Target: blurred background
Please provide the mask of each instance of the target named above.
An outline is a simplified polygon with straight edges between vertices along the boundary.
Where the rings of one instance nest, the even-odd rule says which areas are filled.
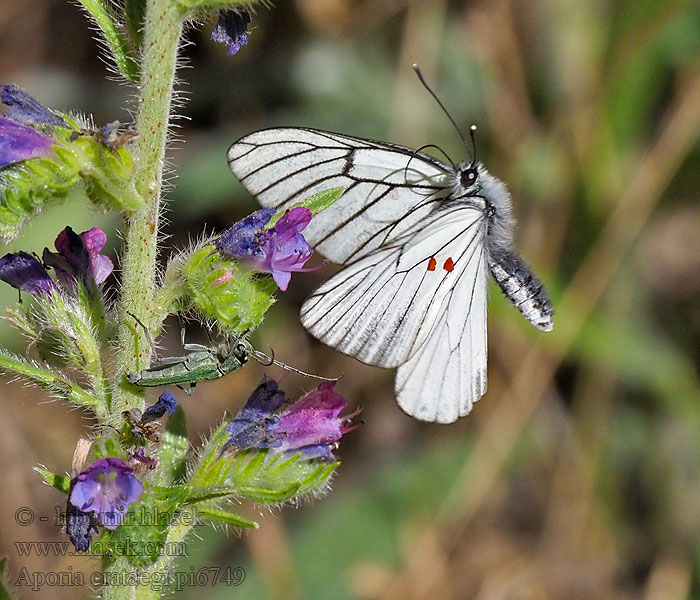
[[[415,61],[460,125],[478,124],[477,151],[491,172],[509,183],[518,220],[517,246],[549,287],[555,308],[554,332],[543,334],[531,327],[491,284],[489,304],[489,391],[469,416],[450,426],[421,424],[403,415],[392,398],[393,372],[365,366],[313,341],[298,324],[298,306],[331,270],[296,275],[255,336],[256,346],[299,368],[327,375],[345,374],[337,389],[362,410],[366,425],[343,440],[340,467],[329,494],[297,506],[258,512],[242,507],[263,524],[258,532],[240,534],[201,528],[175,569],[189,574],[203,567],[244,568],[242,585],[185,587],[178,598],[359,599],[429,598],[491,600],[617,599],[676,600],[700,597],[700,386],[698,380],[700,325],[700,4],[691,0],[480,0],[278,0],[273,7],[254,10],[249,43],[233,58],[209,39],[214,20],[187,31],[171,160],[164,259],[204,231],[222,230],[257,207],[226,168],[225,151],[235,139],[260,127],[300,124],[414,146],[438,143],[458,162],[467,156],[459,138],[409,68]],[[30,468],[40,462],[56,472],[68,471],[76,439],[87,431],[91,420],[17,383],[5,382],[0,403],[0,454],[4,457],[0,552],[8,555],[11,582],[22,572],[68,571],[89,576],[100,568],[97,559],[66,556],[19,556],[15,541],[66,541],[54,520],[65,499],[42,484]],[[109,76],[79,8],[61,0],[35,0],[30,3],[0,0],[0,81],[19,85],[50,107],[93,114],[97,124],[130,120],[133,90]],[[227,411],[236,412],[263,374],[263,367],[252,363],[237,374],[199,386],[194,397],[179,394],[196,444]],[[46,212],[7,249],[43,250],[66,224],[80,232],[97,223],[108,232],[114,258],[120,243],[120,223],[95,213],[77,196],[65,208]],[[91,592],[88,586],[17,587],[23,598],[80,598]],[[293,397],[314,386],[311,380],[268,369]],[[173,320],[161,340],[164,355],[180,354],[178,322]],[[25,505],[36,513],[35,523],[22,527],[15,522],[15,511]],[[3,326],[1,342],[22,353],[22,342]],[[0,301],[15,303],[16,291],[3,285]],[[205,339],[193,325],[187,338]]]

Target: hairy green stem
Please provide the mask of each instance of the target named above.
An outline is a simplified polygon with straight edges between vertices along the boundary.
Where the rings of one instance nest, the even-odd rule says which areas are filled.
[[[143,394],[124,383],[124,372],[147,368],[150,358],[150,345],[145,331],[138,325],[138,320],[148,327],[154,322],[153,300],[156,284],[156,260],[158,248],[159,220],[165,155],[177,62],[177,54],[185,16],[184,12],[173,0],[147,0],[143,33],[142,59],[136,127],[138,134],[134,149],[135,168],[134,185],[137,194],[143,201],[142,207],[131,214],[126,225],[122,272],[121,309],[118,339],[116,373],[118,383],[114,390],[109,421],[117,427],[123,411],[143,407]],[[106,558],[103,562],[104,585],[101,596],[106,600],[124,600],[138,597],[154,598],[160,595],[147,585],[137,585],[133,577],[138,570],[124,558],[112,560]],[[141,574],[153,574],[153,569],[148,569]]]
[[[128,42],[113,19],[107,4],[100,0],[77,0],[92,17],[104,36],[104,41],[108,46],[119,70],[125,77],[131,81],[136,81],[138,74],[138,68],[131,51]]]
[[[148,0],[146,10],[139,102],[136,126],[139,135],[134,150],[136,167],[135,180],[136,191],[144,200],[144,206],[132,215],[127,225],[122,273],[121,322],[118,339],[117,374],[122,385],[115,391],[112,414],[114,420],[118,420],[122,411],[142,406],[144,396],[122,383],[125,371],[147,368],[150,357],[150,348],[146,334],[128,313],[134,315],[148,327],[154,322],[153,298],[156,281],[156,262],[160,208],[164,162],[173,92],[178,49],[185,13],[171,0]]]
[[[120,421],[122,411],[143,406],[143,395],[124,383],[124,372],[147,368],[150,358],[150,347],[146,332],[134,322],[133,315],[148,327],[155,323],[153,301],[156,283],[156,259],[158,248],[159,219],[164,165],[179,43],[185,17],[183,10],[173,0],[147,0],[143,36],[143,55],[136,126],[138,134],[134,150],[136,192],[144,201],[143,207],[132,213],[127,224],[122,269],[121,311],[117,353],[117,380],[119,384],[114,391],[111,416],[114,426]],[[105,585],[102,590],[102,597],[106,600],[158,597],[153,591],[123,579],[136,571],[124,558],[113,561],[106,559],[104,563]]]

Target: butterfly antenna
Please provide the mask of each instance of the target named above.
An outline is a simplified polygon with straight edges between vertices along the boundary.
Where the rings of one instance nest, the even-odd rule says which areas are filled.
[[[435,100],[446,115],[452,124],[462,140],[466,148],[468,148],[468,143],[464,135],[452,117],[443,104],[424,79],[423,75],[418,65],[414,63],[412,66],[422,84]]]
[[[477,126],[473,123],[470,127],[470,136],[472,144],[473,153],[472,164],[473,166],[476,162],[476,151],[475,134],[477,130]]]
[[[311,378],[326,381],[339,381],[343,376],[333,378],[325,377],[308,373],[299,369],[290,366],[274,358],[269,356],[262,352],[257,350],[252,350],[252,356],[262,364],[268,366],[273,364],[286,370],[292,372]]]
[[[454,169],[456,169],[456,165],[449,155],[439,146],[435,144],[425,144],[413,152],[405,170],[407,171],[408,167],[413,159],[421,152],[426,149],[431,148],[438,150],[444,156]]]

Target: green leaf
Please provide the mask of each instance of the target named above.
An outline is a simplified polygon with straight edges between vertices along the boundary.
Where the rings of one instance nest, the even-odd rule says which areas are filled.
[[[199,458],[196,465],[189,482],[192,486],[201,488],[214,487],[223,483],[221,479],[221,468],[228,465],[220,457],[220,450],[228,436],[226,429],[229,423],[223,422],[212,435],[199,454]],[[220,465],[215,464],[221,460]]]
[[[27,360],[14,355],[4,350],[0,350],[0,370],[23,377],[48,391],[53,395],[78,406],[88,407],[98,411],[102,408],[96,398],[62,375],[51,371]]]
[[[73,167],[45,158],[37,158],[4,168],[0,174],[0,235],[6,243],[15,237],[23,225],[25,220],[46,206],[57,203],[66,198],[70,190],[80,182],[80,177]]]
[[[295,496],[301,487],[301,483],[294,483],[283,489],[271,489],[247,487],[241,487],[239,491],[241,495],[255,502],[262,504],[277,504],[289,500]]]
[[[182,506],[185,504],[192,490],[190,486],[178,484],[179,485],[159,486],[151,486],[150,491],[153,495],[154,499],[160,502],[169,504],[173,510]]]
[[[33,470],[39,474],[45,482],[64,494],[68,494],[70,487],[70,477],[68,476],[55,474],[39,464],[38,466],[33,467]]]
[[[119,26],[115,21],[108,8],[101,0],[78,0],[92,18],[94,22],[100,30],[106,43],[107,47],[111,53],[121,73],[129,80],[133,82],[137,82],[139,77],[139,69],[131,51],[127,40],[122,34]]]
[[[187,504],[195,504],[228,497],[234,496],[238,493],[237,489],[230,487],[222,487],[218,488],[202,489],[192,490],[187,499]]]
[[[345,188],[341,187],[336,187],[322,191],[311,196],[287,209],[282,210],[275,213],[265,227],[267,229],[273,226],[287,211],[297,207],[303,206],[311,210],[312,214],[316,215],[323,210],[329,207],[337,201],[341,197],[344,192]]]
[[[228,479],[229,484],[236,488],[240,494],[249,499],[262,504],[276,504],[304,494],[311,493],[321,488],[333,473],[339,462],[330,463],[307,459],[300,453],[292,455],[272,455],[266,450],[246,450],[232,456],[224,455],[225,461],[230,464]]]
[[[246,528],[258,528],[259,526],[256,522],[245,518],[235,514],[223,511],[210,509],[198,509],[198,515],[207,519],[220,521],[237,527]]]

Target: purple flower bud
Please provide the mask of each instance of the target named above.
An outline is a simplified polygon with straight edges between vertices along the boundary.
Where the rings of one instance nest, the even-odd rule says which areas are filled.
[[[273,452],[295,453],[300,451],[307,458],[322,458],[328,460],[334,460],[333,451],[334,445],[346,433],[359,426],[349,424],[355,413],[342,418],[338,415],[347,407],[347,401],[333,390],[336,382],[327,381],[320,384],[318,388],[304,395],[294,404],[280,415],[279,421],[270,425],[269,432],[275,441],[271,446]]]
[[[58,286],[49,276],[42,264],[33,256],[25,252],[7,254],[0,259],[0,279],[20,290],[36,296],[49,294],[53,291],[58,291]]]
[[[133,469],[117,457],[107,457],[96,461],[89,467],[78,475],[72,489],[69,500],[73,506],[84,513],[93,512],[99,524],[109,529],[116,529],[121,523],[129,505],[137,501],[141,496],[144,490],[144,486],[133,474]]]
[[[42,258],[47,265],[53,267],[59,280],[67,287],[72,287],[77,279],[87,284],[92,281],[99,285],[104,282],[113,270],[113,262],[107,257],[99,253],[106,243],[106,235],[100,228],[95,227],[78,235],[70,227],[66,227],[55,240],[55,244],[58,254],[45,249]]]
[[[255,447],[261,448],[267,446],[268,435],[267,430],[271,421],[277,419],[271,414],[284,403],[285,393],[279,389],[276,381],[265,376],[262,381],[254,391],[245,405],[226,429],[229,436],[223,448],[245,449]]]
[[[251,20],[249,12],[243,8],[227,9],[219,12],[218,22],[212,32],[212,39],[217,42],[222,43],[227,45],[228,55],[233,55],[237,53],[243,45],[247,44],[248,40],[248,36],[247,27]]]
[[[146,423],[158,420],[164,416],[166,412],[171,415],[175,410],[177,401],[173,394],[169,391],[165,391],[160,396],[157,402],[147,407],[140,419],[140,423]]]
[[[51,154],[52,146],[56,143],[54,139],[31,128],[4,117],[0,117],[0,168],[13,163]]]
[[[312,218],[312,213],[307,207],[296,207],[287,211],[275,224],[272,228],[264,229],[264,225],[268,223],[274,211],[270,209],[264,209],[250,215],[232,227],[214,242],[215,247],[221,254],[234,258],[243,258],[248,260],[256,270],[271,273],[281,291],[286,291],[293,272],[304,272],[316,270],[321,267],[305,268],[304,265],[314,253],[300,232],[308,225]]]
[[[235,258],[250,257],[260,258],[264,256],[261,248],[263,228],[270,220],[274,213],[274,209],[262,209],[249,215],[237,223],[215,240],[214,244],[218,252]]]
[[[38,101],[15,85],[0,85],[0,101],[9,107],[5,114],[6,117],[24,125],[44,125],[66,127],[71,127],[65,120],[42,105]]]
[[[71,542],[74,546],[77,552],[87,552],[90,546],[92,540],[92,536],[98,532],[94,515],[82,512],[68,500],[66,514],[66,532]]]

